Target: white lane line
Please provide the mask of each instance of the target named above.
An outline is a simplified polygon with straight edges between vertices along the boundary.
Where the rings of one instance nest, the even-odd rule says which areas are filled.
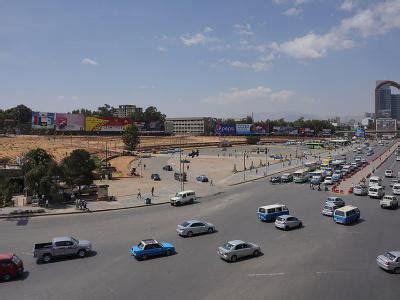
[[[284,273],[259,273],[257,274],[248,274],[249,277],[264,276],[281,276],[286,274]]]
[[[339,273],[343,273],[346,271],[319,271],[317,272],[314,273],[320,275],[333,274]]]

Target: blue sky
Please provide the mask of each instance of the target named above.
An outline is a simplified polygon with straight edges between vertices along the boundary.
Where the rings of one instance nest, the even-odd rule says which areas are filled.
[[[375,1],[369,0],[268,0],[236,1],[232,0],[172,1],[55,1],[2,1],[0,7],[0,108],[7,108],[22,103],[38,111],[65,112],[82,107],[94,109],[103,104],[134,104],[145,107],[154,105],[169,116],[238,116],[253,113],[297,112],[321,116],[338,115],[360,115],[373,109],[374,86],[377,79],[399,80],[400,18],[400,0]]]

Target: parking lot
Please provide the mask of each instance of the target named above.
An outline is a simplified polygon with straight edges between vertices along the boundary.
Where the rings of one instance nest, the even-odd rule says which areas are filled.
[[[345,203],[357,206],[361,211],[361,220],[353,225],[346,226],[334,224],[332,218],[321,215],[323,205],[330,192],[310,190],[309,185],[295,183],[272,185],[265,179],[232,188],[218,195],[201,198],[195,204],[176,208],[168,205],[144,209],[129,210],[116,213],[101,213],[97,214],[1,221],[2,240],[9,241],[2,249],[16,252],[24,261],[27,272],[24,279],[1,284],[4,299],[40,299],[67,298],[82,299],[88,297],[101,299],[120,298],[167,299],[220,299],[224,297],[234,299],[245,297],[253,299],[336,299],[340,298],[395,299],[399,294],[398,276],[380,270],[376,264],[376,256],[386,251],[400,248],[397,236],[400,223],[399,210],[382,210],[377,201],[368,197],[344,196]],[[83,259],[66,259],[43,265],[37,265],[31,254],[33,243],[46,241],[57,235],[70,235],[92,241],[95,252],[91,257]],[[286,231],[276,229],[273,223],[259,222],[256,214],[258,206],[276,203],[284,203],[291,213],[303,222],[303,228]],[[259,257],[240,260],[235,263],[227,263],[217,256],[217,247],[230,240],[241,239],[260,245],[263,254]],[[135,260],[129,253],[131,246],[146,238],[152,238],[173,243],[177,251],[176,255],[140,261]],[[176,225],[188,219],[199,219],[213,223],[217,229],[216,233],[187,238],[178,237],[175,230]],[[390,167],[397,173],[400,169],[400,162],[396,163],[393,155],[375,174],[383,175],[384,170]],[[388,179],[384,180],[388,191]],[[383,150],[376,146],[376,152]]]

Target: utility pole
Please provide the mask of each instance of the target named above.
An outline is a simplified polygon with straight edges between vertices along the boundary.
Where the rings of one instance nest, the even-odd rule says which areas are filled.
[[[183,152],[179,151],[179,158],[180,174],[180,186],[182,192],[183,190],[183,179],[182,164],[182,153]]]
[[[246,151],[244,151],[243,156],[244,167],[243,174],[244,181],[246,181],[246,175],[245,177],[246,173],[246,166],[245,162],[246,156]]]

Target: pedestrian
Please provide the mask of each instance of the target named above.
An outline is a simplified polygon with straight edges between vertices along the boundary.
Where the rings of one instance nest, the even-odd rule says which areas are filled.
[[[146,164],[143,165],[144,169],[146,169]]]
[[[258,169],[256,167],[256,174],[258,174]]]
[[[213,181],[214,180],[210,179],[210,186],[213,186]]]
[[[154,196],[154,185],[151,189],[151,195]]]
[[[312,189],[312,183],[310,181],[310,189]]]
[[[138,191],[137,198],[142,198],[141,192],[139,188]]]
[[[49,206],[49,201],[46,197],[45,203],[45,207],[48,208]]]
[[[85,209],[86,211],[87,207],[87,201],[85,200],[83,200],[83,209]]]
[[[189,165],[187,165],[187,172],[189,169]]]

